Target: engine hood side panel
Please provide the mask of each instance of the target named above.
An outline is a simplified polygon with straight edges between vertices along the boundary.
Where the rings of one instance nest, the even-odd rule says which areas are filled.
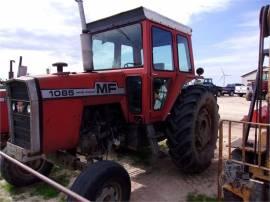
[[[120,103],[124,114],[127,109],[125,94],[125,75],[118,72],[109,74],[86,73],[82,74],[41,77],[37,78],[39,84],[41,100],[42,104],[41,105],[42,111],[41,115],[42,123],[42,142],[41,140],[43,154],[50,153],[60,149],[69,149],[74,148],[78,145],[82,116],[84,107],[94,105],[98,105],[114,103]]]

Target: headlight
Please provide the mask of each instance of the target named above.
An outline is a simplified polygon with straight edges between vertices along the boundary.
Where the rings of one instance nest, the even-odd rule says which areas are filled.
[[[27,113],[29,113],[30,115],[31,111],[31,107],[29,103],[27,106]]]
[[[14,101],[12,104],[12,111],[16,111],[16,103]]]
[[[31,111],[31,108],[30,103],[22,101],[13,101],[11,107],[13,112],[22,113],[29,113],[30,115]]]

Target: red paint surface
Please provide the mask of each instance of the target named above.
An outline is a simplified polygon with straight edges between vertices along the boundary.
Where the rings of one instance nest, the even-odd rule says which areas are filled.
[[[266,105],[262,107],[261,110],[261,117],[259,120],[259,114],[258,110],[254,110],[254,111],[251,122],[258,123],[264,123],[269,124],[269,111],[267,105]],[[248,117],[249,116],[244,116],[242,120],[243,121],[247,121]]]
[[[263,123],[268,123],[269,117],[269,112],[267,107],[266,105],[262,107],[261,110],[261,120],[260,122]],[[255,123],[259,122],[259,117],[257,116],[259,115],[258,110],[255,110],[252,118],[252,122],[257,122]]]
[[[118,87],[126,89],[126,78],[129,76],[141,76],[142,80],[142,112],[136,116],[140,116],[144,124],[156,122],[165,120],[171,109],[184,84],[194,78],[194,68],[192,68],[192,72],[188,73],[179,72],[177,53],[176,35],[180,34],[187,37],[189,41],[190,51],[190,55],[192,63],[192,67],[194,67],[192,50],[191,45],[191,36],[179,32],[179,31],[146,20],[142,22],[143,32],[144,66],[140,68],[118,69],[88,73],[83,73],[64,75],[51,75],[43,77],[37,77],[41,90],[46,89],[83,88],[94,88],[96,82],[117,82]],[[41,116],[42,116],[42,147],[44,153],[54,152],[59,149],[69,149],[74,148],[78,144],[81,120],[84,107],[104,104],[119,103],[121,107],[125,120],[130,123],[135,123],[135,115],[129,112],[127,99],[125,95],[111,95],[107,96],[95,96],[71,98],[65,98],[54,100],[51,99],[43,100]],[[174,71],[153,71],[152,58],[151,26],[160,27],[172,32],[173,36],[173,41]],[[168,91],[168,96],[164,107],[159,111],[153,110],[153,87],[152,83],[154,78],[169,78],[171,81]]]

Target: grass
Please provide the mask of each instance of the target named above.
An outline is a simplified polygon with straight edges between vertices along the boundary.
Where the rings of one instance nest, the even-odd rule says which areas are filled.
[[[33,186],[33,190],[31,194],[32,196],[35,195],[42,196],[44,200],[45,199],[49,199],[57,197],[60,192],[51,186],[43,182],[40,183]],[[52,178],[57,182],[64,186],[66,186],[69,184],[69,180],[70,176],[65,173],[62,172],[63,169],[55,167],[52,171],[53,175]]]
[[[59,193],[59,191],[48,185],[43,183],[39,183],[41,184],[36,185],[30,195],[32,196],[36,195],[38,196],[42,196],[43,199],[49,199],[57,197]]]
[[[6,182],[4,182],[0,184],[1,188],[11,195],[11,196],[15,196],[18,194],[24,193],[26,192],[30,193],[30,196],[37,196],[41,197],[45,200],[54,198],[58,196],[60,192],[51,186],[47,184],[44,182],[37,183],[27,187],[22,188],[18,188]],[[52,171],[52,179],[64,186],[68,186],[69,182],[69,180],[71,176],[66,173],[67,171],[62,168],[57,167],[55,166]]]
[[[193,193],[189,193],[187,196],[187,202],[217,202],[218,200],[214,197],[210,197],[206,195],[202,194],[197,194],[199,193],[191,192]]]
[[[134,165],[142,164],[145,165],[149,165],[151,164],[151,160],[152,154],[150,148],[143,148],[142,150],[134,153],[129,156],[132,160]]]
[[[19,192],[17,188],[12,185],[7,183],[8,182],[5,182],[1,184],[1,188],[7,192],[13,195],[14,194],[18,194]]]
[[[151,163],[151,156],[152,154],[150,148],[146,148],[148,147],[144,148],[143,148],[139,151],[134,151],[127,149],[122,149],[122,150],[117,152],[117,160],[122,160],[126,158],[130,159],[131,160],[131,164],[136,165],[142,164],[145,165],[150,165]]]
[[[152,165],[153,158],[152,153],[150,146],[148,147],[144,147],[139,150],[140,151],[135,151],[127,149],[122,149],[117,151],[119,152],[116,153],[117,157],[117,160],[122,160],[126,157],[128,157],[132,162],[130,163],[136,166],[137,165],[143,165],[147,166]],[[166,143],[166,140],[165,140],[158,143],[160,151],[165,152],[165,154],[168,150],[168,147]]]

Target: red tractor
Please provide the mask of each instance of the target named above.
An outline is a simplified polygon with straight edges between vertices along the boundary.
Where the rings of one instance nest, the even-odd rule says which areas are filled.
[[[159,149],[158,142],[166,139],[172,160],[180,170],[186,173],[199,173],[208,168],[214,155],[216,144],[219,118],[216,97],[202,85],[194,85],[183,88],[185,84],[195,78],[191,39],[192,30],[188,27],[142,7],[118,14],[110,17],[86,24],[83,10],[82,2],[78,0],[82,22],[83,30],[81,36],[84,73],[64,72],[65,63],[56,63],[57,73],[44,76],[33,76],[10,80],[6,84],[8,93],[7,97],[10,123],[10,138],[5,149],[6,154],[26,164],[44,175],[49,175],[53,164],[59,162],[67,167],[83,170],[70,189],[89,200],[108,201],[129,201],[131,186],[129,176],[123,167],[114,162],[103,160],[107,153],[115,148],[124,147],[139,151],[143,148],[150,147],[154,156],[158,155]],[[24,171],[6,158],[1,158],[1,172],[4,179],[14,186],[25,186],[35,182],[39,179],[31,174]],[[80,160],[83,155],[86,161]]]

